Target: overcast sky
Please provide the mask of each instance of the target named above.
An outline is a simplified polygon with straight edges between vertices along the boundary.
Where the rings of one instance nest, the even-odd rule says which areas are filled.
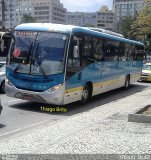
[[[64,6],[68,11],[72,11],[72,12],[76,11],[89,12],[94,12],[98,10],[102,5],[107,5],[111,10],[112,6],[112,0],[60,0],[60,2],[64,4]]]

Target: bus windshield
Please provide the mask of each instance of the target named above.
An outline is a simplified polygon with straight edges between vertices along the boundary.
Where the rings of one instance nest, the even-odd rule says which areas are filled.
[[[59,74],[63,72],[64,68],[64,55],[65,47],[67,39],[67,35],[60,33],[39,32],[19,31],[15,31],[14,37],[12,41],[10,52],[10,60],[8,66],[10,69],[14,71],[14,73],[18,72],[23,73],[35,75],[42,75],[47,76],[45,75]]]

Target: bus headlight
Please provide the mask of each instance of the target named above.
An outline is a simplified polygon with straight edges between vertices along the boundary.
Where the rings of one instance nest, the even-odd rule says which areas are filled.
[[[60,85],[57,85],[53,87],[52,86],[49,90],[48,88],[48,92],[51,92],[49,93],[54,92],[58,90],[62,87],[63,84],[58,84]]]
[[[14,86],[13,85],[6,77],[5,82],[6,84],[10,86]]]

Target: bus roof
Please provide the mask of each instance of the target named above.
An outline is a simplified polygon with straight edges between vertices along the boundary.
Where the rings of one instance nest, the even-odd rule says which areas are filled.
[[[26,31],[40,31],[55,32],[59,32],[68,34],[77,33],[84,33],[105,38],[108,38],[113,40],[127,43],[132,44],[143,46],[145,45],[143,43],[132,40],[126,39],[122,37],[118,37],[110,34],[105,33],[92,30],[89,29],[85,27],[82,27],[70,25],[57,24],[51,23],[24,23],[26,24],[21,24],[15,27],[15,30]]]

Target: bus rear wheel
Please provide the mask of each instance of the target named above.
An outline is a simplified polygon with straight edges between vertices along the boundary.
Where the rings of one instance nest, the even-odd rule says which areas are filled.
[[[124,89],[125,87],[126,89],[129,88],[130,84],[130,77],[131,76],[127,75],[125,81]]]
[[[87,83],[83,88],[82,94],[81,103],[84,104],[88,101],[91,95],[91,91],[89,85]]]

